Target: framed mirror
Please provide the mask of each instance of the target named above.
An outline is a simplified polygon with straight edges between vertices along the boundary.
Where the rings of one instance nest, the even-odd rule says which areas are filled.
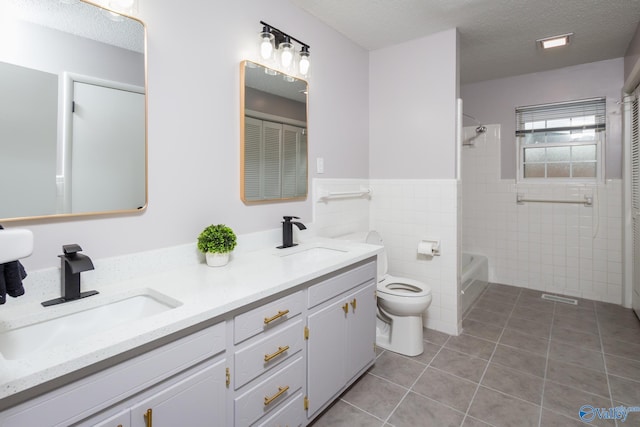
[[[240,68],[241,78],[241,175],[241,199],[246,203],[285,200],[297,200],[306,198],[308,190],[308,150],[307,115],[308,82],[250,61],[243,61]]]
[[[142,22],[78,0],[3,0],[0,8],[0,109],[0,222],[25,219],[139,211],[147,206],[146,74],[145,44],[146,30]]]

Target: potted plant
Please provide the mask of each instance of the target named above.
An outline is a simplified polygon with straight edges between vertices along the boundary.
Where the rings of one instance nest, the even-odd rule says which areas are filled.
[[[208,266],[223,266],[228,264],[230,252],[236,247],[236,236],[232,229],[222,223],[217,225],[211,225],[205,228],[199,235],[197,245],[199,250],[205,254]]]

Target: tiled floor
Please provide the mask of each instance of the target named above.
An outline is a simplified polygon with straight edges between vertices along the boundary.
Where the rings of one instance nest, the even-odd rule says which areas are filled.
[[[600,408],[640,406],[640,323],[632,311],[615,305],[583,300],[576,306],[542,300],[540,292],[492,283],[463,320],[464,333],[456,337],[425,329],[425,352],[411,359],[388,351],[380,351],[374,366],[314,423],[313,427],[364,426],[406,427],[429,426],[584,426],[577,413],[582,404]],[[596,418],[586,425],[611,426],[640,426],[640,412],[631,412],[625,422]]]

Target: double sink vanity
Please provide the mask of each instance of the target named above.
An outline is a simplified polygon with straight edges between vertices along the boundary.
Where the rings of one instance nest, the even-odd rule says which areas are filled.
[[[281,250],[272,248],[237,254],[229,265],[217,269],[200,264],[182,266],[160,274],[153,274],[103,286],[97,296],[45,308],[36,303],[4,307],[0,331],[0,425],[5,426],[191,426],[305,426],[372,365],[375,357],[376,265],[377,246],[318,238],[292,248]]]

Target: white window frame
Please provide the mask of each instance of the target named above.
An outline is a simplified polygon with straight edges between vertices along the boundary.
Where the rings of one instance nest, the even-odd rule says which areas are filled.
[[[517,166],[517,182],[524,183],[542,183],[546,184],[555,183],[599,183],[604,182],[604,148],[606,136],[606,128],[604,124],[601,129],[594,131],[594,140],[585,140],[573,142],[560,142],[532,144],[528,144],[524,143],[525,137],[517,135],[518,127],[518,123],[516,123]],[[524,177],[525,153],[525,148],[544,148],[563,147],[586,146],[589,145],[596,145],[596,177],[575,177],[571,176],[567,177]],[[595,100],[601,100],[605,106],[605,123],[606,121],[606,98],[602,98],[564,102],[534,106],[520,107],[516,107],[516,119],[518,116],[518,111],[522,109],[535,109],[538,107],[542,109],[552,106],[561,109],[564,104],[569,108],[583,102],[591,102]],[[555,163],[553,162],[545,161],[540,163],[547,165]],[[539,128],[542,132],[551,128]],[[571,168],[574,163],[569,161]],[[557,162],[560,163],[568,163],[566,162]]]

